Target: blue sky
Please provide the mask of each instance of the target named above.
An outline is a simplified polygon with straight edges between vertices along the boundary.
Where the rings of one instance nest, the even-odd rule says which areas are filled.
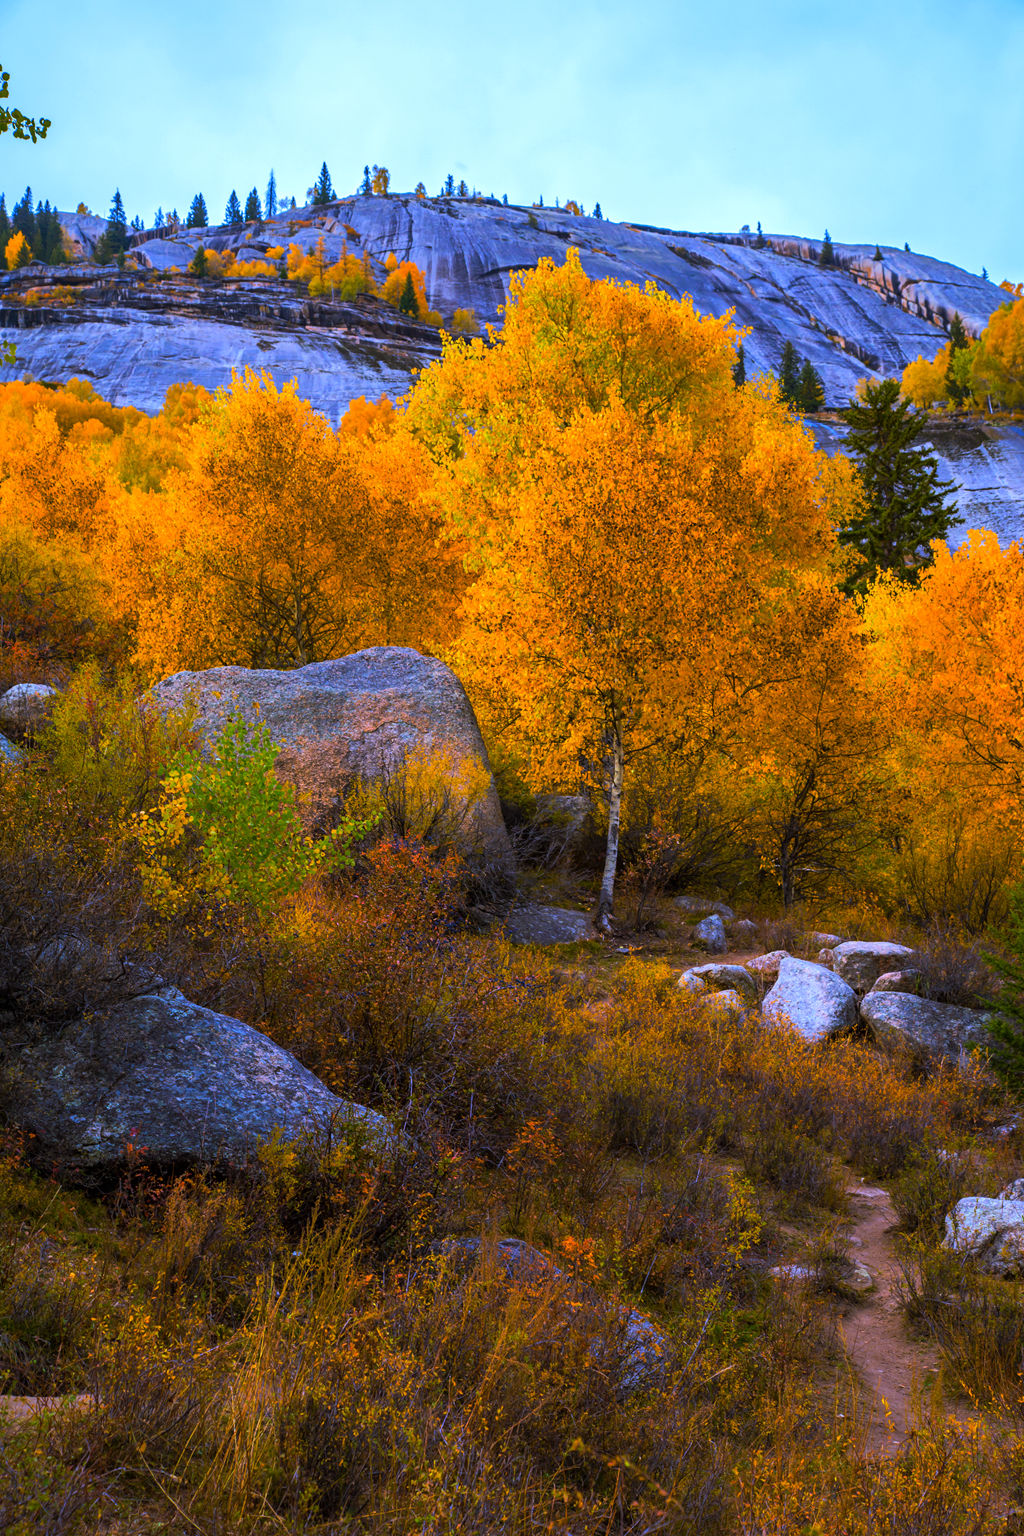
[[[383,6],[320,3],[293,8],[284,0],[175,0],[160,6],[134,0],[0,0],[0,63],[12,73],[12,104],[53,118],[50,136],[42,147],[0,140],[0,186],[12,200],[30,183],[36,196],[105,213],[117,185],[129,211],[150,221],[157,206],[185,211],[199,189],[218,218],[231,189],[264,188],[272,165],[280,191],[302,200],[324,158],[339,190],[353,190],[367,161],[389,166],[394,190],[410,190],[421,177],[433,193],[448,172],[515,202],[574,197],[612,217],[695,230],[733,229],[760,220],[768,231],[903,245],[1000,277],[1024,278],[1024,0],[857,0],[857,4],[691,0],[518,1],[494,7],[458,0],[442,9],[402,0]]]

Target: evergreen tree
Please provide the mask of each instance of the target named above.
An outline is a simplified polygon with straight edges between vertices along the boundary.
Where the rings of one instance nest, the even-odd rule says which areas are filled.
[[[191,263],[188,268],[190,274],[197,277],[206,277],[208,270],[207,255],[204,247],[201,244],[197,249]]]
[[[541,208],[545,207],[542,193],[539,198],[538,205]]]
[[[418,308],[414,284],[411,272],[407,274],[398,307],[401,311],[415,318],[418,314]]]
[[[962,408],[971,397],[971,389],[964,365],[964,360],[956,354],[968,351],[970,344],[960,314],[955,312],[950,326],[949,359],[945,380],[946,393],[955,408]]]
[[[334,200],[335,194],[326,162],[323,162],[321,169],[313,189],[312,201],[314,206],[323,206]]]
[[[158,207],[154,216],[154,229],[161,229],[164,225],[165,216],[162,207]]]
[[[987,282],[988,280],[988,276],[987,267],[983,266],[981,275],[983,280]]]
[[[259,223],[262,217],[262,211],[258,192],[254,185],[247,197],[244,212],[244,222],[249,223]]]
[[[864,592],[869,582],[882,572],[893,572],[912,582],[930,560],[929,542],[944,538],[962,519],[946,500],[956,486],[939,480],[936,457],[916,444],[926,423],[901,395],[899,380],[888,379],[866,385],[863,400],[854,401],[842,414],[848,428],[844,447],[857,463],[865,494],[864,510],[850,526],[840,531],[839,538],[860,557],[845,585],[848,592]]]
[[[97,243],[95,250],[96,260],[102,263],[113,261],[123,262],[128,243],[128,226],[123,202],[119,189],[116,189],[111,205],[106,230]]]
[[[737,350],[736,360],[732,369],[732,375],[734,383],[737,388],[742,386],[746,381],[746,374],[744,346],[741,341]]]
[[[427,196],[426,189],[424,182],[421,179],[417,184],[413,194],[419,199],[423,199]]]
[[[783,349],[779,377],[781,398],[788,405],[799,408],[800,404],[799,365],[799,357],[792,342],[787,340]]]
[[[757,235],[754,243],[756,249],[764,249],[767,243],[762,228],[761,222],[757,221]]]
[[[243,221],[243,210],[236,191],[232,189],[225,208],[224,224],[230,226],[240,225]]]
[[[202,193],[195,194],[186,219],[186,228],[208,228],[208,215],[206,203]]]
[[[38,249],[38,259],[50,265],[60,264],[66,260],[62,226],[56,209],[51,207],[48,200],[43,204],[37,204],[36,217],[39,244]]]
[[[911,249],[908,242],[905,242],[904,251],[909,254]]]
[[[598,201],[595,205],[592,216],[595,220],[603,220],[603,215],[600,204]]]
[[[822,266],[831,266],[835,265],[834,249],[829,231],[826,228],[819,256],[819,264]]]
[[[21,200],[14,205],[12,220],[12,233],[19,232],[23,233],[28,244],[35,250],[38,244],[38,231],[32,201],[31,187],[27,187]]]
[[[0,258],[3,258],[3,253],[12,234],[11,222],[7,211],[5,194],[0,194]]]
[[[463,198],[467,197],[469,192],[468,186],[465,180],[461,179],[458,185],[457,193],[458,197]]]
[[[442,189],[442,195],[449,198],[455,196],[455,182],[453,174],[449,172],[445,179]]]
[[[502,202],[503,206],[507,207],[509,204],[507,193],[503,193]]]
[[[268,220],[274,218],[277,212],[278,204],[275,173],[272,167],[269,177],[264,202],[265,216]]]
[[[798,378],[798,401],[800,409],[805,412],[818,412],[824,408],[825,402],[823,383],[819,374],[813,367],[809,360],[805,360]]]
[[[883,254],[879,245],[876,244],[875,251],[874,250],[873,261],[880,262],[884,260]]]
[[[360,195],[370,195],[372,191],[372,185],[370,169],[369,165],[365,165],[363,178],[359,188]]]

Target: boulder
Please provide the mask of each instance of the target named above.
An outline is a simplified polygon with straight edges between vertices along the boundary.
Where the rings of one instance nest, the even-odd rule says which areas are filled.
[[[0,1059],[9,1114],[21,1128],[32,1134],[42,1155],[60,1165],[102,1179],[124,1168],[130,1145],[153,1165],[243,1166],[276,1131],[289,1138],[335,1126],[355,1127],[380,1150],[393,1147],[396,1135],[382,1115],[340,1099],[286,1051],[248,1025],[190,1002],[172,987],[90,1015],[52,1033],[22,1036],[13,1031],[0,1035]]]
[[[521,944],[553,945],[585,942],[597,938],[597,931],[588,913],[558,907],[529,904],[511,910],[505,920],[505,932],[511,942]]]
[[[718,963],[713,962],[691,968],[687,974],[697,977],[712,991],[734,990],[751,1001],[755,1001],[757,996],[757,987],[748,970],[743,966]]]
[[[758,925],[749,919],[737,919],[727,925],[730,939],[734,948],[739,950],[755,946],[758,941]]]
[[[690,969],[680,975],[677,985],[680,990],[692,996],[700,996],[706,994],[709,989],[706,983]]]
[[[738,1020],[745,1017],[752,1000],[746,999],[736,990],[728,989],[707,993],[703,1000],[706,1011],[716,1014],[724,1020]]]
[[[780,967],[783,960],[789,957],[787,952],[783,950],[777,950],[755,957],[747,962],[745,968],[749,974],[753,974],[758,983],[763,987],[769,987],[774,984],[778,977]]]
[[[903,968],[904,963],[915,958],[915,952],[906,946],[885,941],[846,941],[833,946],[833,970],[857,992],[867,992],[881,974]]]
[[[999,1193],[998,1198],[1002,1200],[1024,1201],[1024,1178],[1017,1178],[1002,1189]]]
[[[588,795],[551,793],[538,795],[535,802],[538,819],[555,834],[565,852],[577,851],[584,843],[586,826],[593,807]],[[554,834],[551,840],[556,841]]]
[[[674,897],[674,905],[684,914],[695,919],[715,913],[726,922],[735,921],[735,912],[727,904],[712,898],[705,898],[687,894]]]
[[[1009,1278],[1024,1274],[1024,1200],[980,1197],[975,1196],[961,1199],[946,1217],[943,1247],[962,1256],[972,1258],[984,1272],[999,1277]]]
[[[35,683],[21,683],[13,686],[0,697],[0,730],[19,740],[28,739],[37,734],[49,721],[57,691],[48,685]]]
[[[14,767],[24,760],[24,753],[10,741],[4,735],[0,734],[0,767]]]
[[[565,1294],[565,1321],[585,1326],[598,1323],[599,1332],[591,1347],[591,1358],[603,1355],[605,1343],[611,1342],[615,1349],[616,1388],[620,1396],[624,1396],[658,1381],[672,1352],[672,1341],[657,1330],[648,1317],[635,1309],[608,1303],[601,1295],[560,1268],[544,1253],[519,1238],[503,1238],[497,1244],[493,1254],[511,1283],[518,1285],[551,1287]],[[479,1260],[482,1246],[480,1239],[447,1239],[436,1245],[436,1250],[446,1258],[464,1262]],[[600,1327],[603,1312],[615,1326],[610,1331]]]
[[[714,913],[705,917],[695,924],[691,933],[691,941],[694,946],[712,954],[726,953],[728,946],[726,931],[721,915]]]
[[[282,748],[277,763],[279,774],[298,789],[301,813],[314,834],[328,826],[343,801],[347,785],[359,779],[374,780],[400,772],[409,759],[422,762],[464,796],[466,849],[493,861],[511,863],[511,851],[486,751],[473,710],[459,680],[445,664],[408,648],[379,647],[288,671],[223,667],[171,675],[153,688],[153,700],[165,710],[193,704],[200,736],[208,742],[216,739],[231,715],[239,710],[247,720],[259,719]]]
[[[816,954],[816,963],[830,970],[834,970],[835,951],[830,948],[823,948]]]
[[[843,942],[840,936],[832,933],[815,931],[809,931],[803,935],[804,945],[809,949],[834,949]]]
[[[882,973],[876,980],[870,990],[872,992],[891,992],[917,994],[923,979],[921,971],[909,967],[908,969]]]
[[[819,965],[787,955],[780,962],[777,980],[765,998],[762,1009],[765,1020],[776,1025],[790,1023],[807,1041],[816,1042],[854,1028],[857,1022],[857,1006],[855,993],[839,976]]]
[[[938,1003],[909,993],[871,990],[861,999],[859,1007],[861,1016],[880,1043],[908,1048],[916,1054],[957,1059],[966,1048],[986,1044],[985,1014],[958,1006]]]

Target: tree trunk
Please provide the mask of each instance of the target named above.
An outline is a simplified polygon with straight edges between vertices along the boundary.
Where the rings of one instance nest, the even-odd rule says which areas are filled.
[[[624,761],[622,741],[617,721],[611,728],[611,771],[608,808],[609,820],[604,868],[595,924],[599,930],[606,933],[610,931],[618,853]]]

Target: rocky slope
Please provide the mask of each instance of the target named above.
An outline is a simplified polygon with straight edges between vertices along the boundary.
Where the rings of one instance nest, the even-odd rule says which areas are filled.
[[[743,328],[748,374],[777,369],[787,339],[820,371],[829,407],[844,405],[861,377],[896,374],[919,353],[931,357],[943,344],[954,311],[976,335],[1006,296],[993,283],[933,258],[893,249],[836,244],[834,267],[819,266],[819,242],[771,235],[760,249],[749,234],[698,234],[574,216],[561,210],[508,207],[486,200],[417,198],[399,195],[344,198],[320,210],[296,210],[264,224],[199,232],[165,228],[135,237],[135,274],[86,264],[70,269],[28,268],[0,276],[0,338],[18,341],[19,368],[46,379],[87,378],[109,399],[154,410],[169,384],[187,379],[212,387],[229,382],[232,367],[266,368],[279,380],[295,377],[301,394],[335,420],[355,395],[402,394],[414,370],[438,354],[438,335],[372,298],[334,305],[305,299],[290,284],[274,281],[199,282],[181,276],[199,243],[253,260],[291,241],[310,249],[321,236],[332,261],[345,248],[368,255],[379,276],[390,251],[424,269],[429,302],[448,319],[456,308],[473,308],[481,321],[498,321],[512,272],[576,246],[590,275],[657,285],[673,295],[691,294],[698,311],[718,315],[732,309]],[[966,526],[992,527],[1006,538],[1024,532],[1024,430],[1017,426],[937,427],[935,445],[947,476],[960,484]],[[86,258],[105,227],[102,219],[61,215],[68,233]],[[823,422],[816,428],[825,447],[836,445],[839,428]]]

